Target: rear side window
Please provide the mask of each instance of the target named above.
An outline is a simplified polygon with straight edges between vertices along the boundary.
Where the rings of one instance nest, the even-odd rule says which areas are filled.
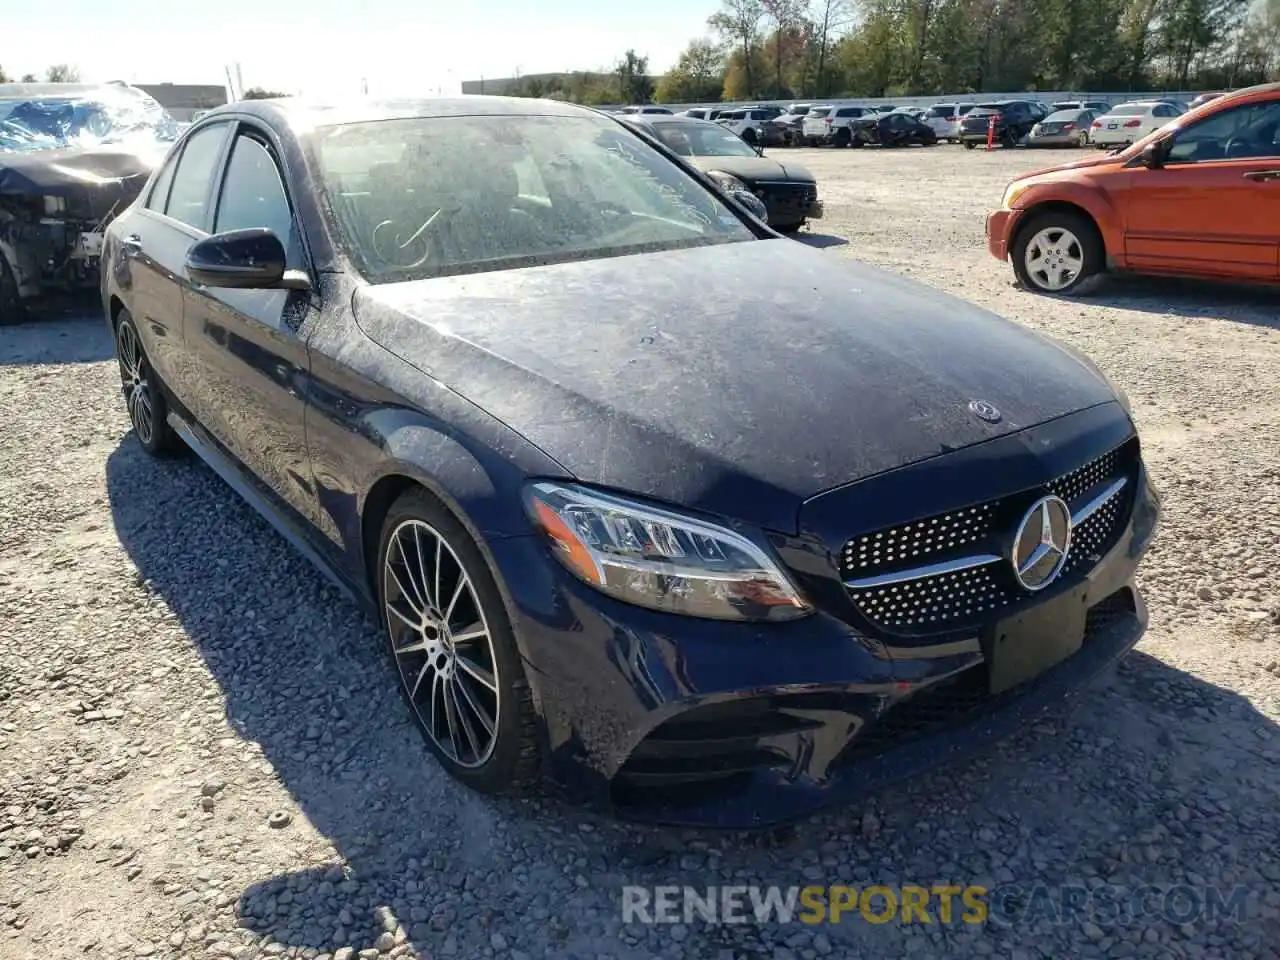
[[[928,118],[942,118],[952,116],[955,112],[954,108],[948,105],[937,105],[930,108],[925,115]]]
[[[210,186],[227,130],[227,123],[221,123],[196,131],[185,143],[174,175],[165,210],[168,216],[201,230],[207,230]]]
[[[863,111],[859,108],[842,108],[837,113],[837,117],[859,117],[863,115]]]
[[[267,147],[253,137],[241,134],[235,141],[223,183],[216,214],[215,232],[256,227],[270,228],[287,248],[291,239],[293,220],[284,186],[276,164]]]

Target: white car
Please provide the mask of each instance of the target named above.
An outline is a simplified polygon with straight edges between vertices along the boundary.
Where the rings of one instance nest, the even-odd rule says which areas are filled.
[[[848,146],[853,142],[851,129],[854,123],[863,117],[876,113],[873,109],[868,107],[844,105],[839,106],[822,105],[813,107],[805,118],[802,125],[802,134],[807,145],[813,146],[830,144],[843,147]]]
[[[1090,140],[1099,149],[1109,149],[1126,146],[1161,128],[1180,115],[1180,111],[1174,106],[1164,101],[1137,101],[1116,106],[1104,115],[1096,118],[1091,125]]]
[[[959,142],[962,118],[977,105],[973,103],[939,103],[930,107],[920,119],[933,130],[938,139]]]
[[[781,142],[781,128],[772,121],[783,111],[775,107],[755,107],[723,111],[715,121],[729,129],[751,145],[771,145]]]

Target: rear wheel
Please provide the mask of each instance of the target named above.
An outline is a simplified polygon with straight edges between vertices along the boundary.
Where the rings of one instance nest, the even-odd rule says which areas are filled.
[[[424,490],[412,488],[393,504],[383,524],[378,553],[378,584],[381,614],[391,657],[401,680],[401,688],[428,746],[451,775],[472,788],[485,793],[513,794],[526,792],[538,782],[540,758],[532,700],[504,604],[481,552],[460,522]]]
[[[13,324],[19,323],[25,317],[25,311],[21,299],[17,282],[4,254],[0,252],[0,325]]]
[[[755,146],[759,140],[756,132],[753,128],[748,128],[742,135],[743,140],[750,145]]]
[[[963,140],[963,145],[966,150],[972,150],[976,148],[976,142],[968,140]]]
[[[1091,285],[1090,281],[1104,268],[1104,247],[1094,224],[1087,217],[1067,211],[1050,211],[1031,218],[1019,233],[1012,252],[1012,258],[1015,274],[1022,285],[1039,292],[1068,296],[1085,292]]]
[[[1089,142],[1087,131],[1079,131],[1076,136],[1077,144],[1080,148],[1087,147]]]
[[[122,310],[117,318],[116,333],[116,351],[122,387],[131,423],[141,446],[152,456],[167,456],[180,452],[184,445],[169,425],[167,402],[144,351],[138,331],[128,311]]]
[[[852,140],[851,134],[848,128],[841,128],[836,132],[834,140],[836,146],[841,148],[850,147]]]

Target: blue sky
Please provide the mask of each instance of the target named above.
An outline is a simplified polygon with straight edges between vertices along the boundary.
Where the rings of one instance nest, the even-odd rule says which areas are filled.
[[[68,62],[78,67],[86,81],[121,79],[132,82],[222,83],[225,63],[240,62],[244,83],[311,94],[356,93],[365,77],[372,95],[400,90],[409,93],[457,92],[460,80],[492,76],[609,66],[628,46],[649,57],[652,70],[668,68],[691,37],[706,34],[705,19],[717,6],[715,0],[535,0],[266,0],[193,3],[171,0],[134,0],[120,5],[93,0],[50,0],[48,6],[24,3],[4,12],[0,41],[0,63],[8,74],[42,73],[51,62]]]

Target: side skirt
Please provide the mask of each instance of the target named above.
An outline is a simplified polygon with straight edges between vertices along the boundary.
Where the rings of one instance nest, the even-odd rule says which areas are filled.
[[[188,421],[171,409],[167,418],[171,427],[199,458],[250,505],[282,536],[350,599],[367,611],[368,605],[362,593],[311,545],[305,534],[291,518],[281,512],[232,459],[227,456],[199,425]]]

